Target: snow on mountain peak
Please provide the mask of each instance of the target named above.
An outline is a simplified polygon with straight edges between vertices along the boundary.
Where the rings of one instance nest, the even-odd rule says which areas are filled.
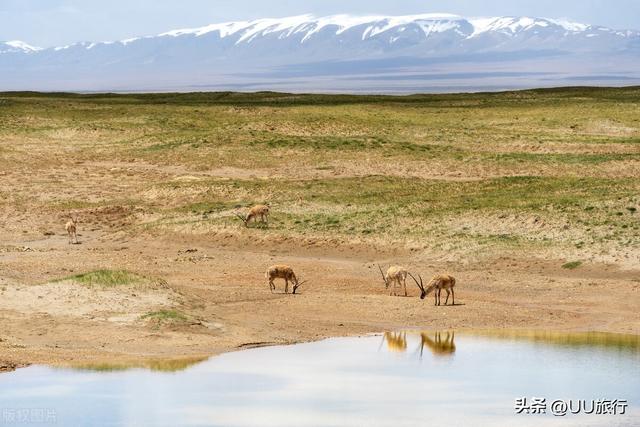
[[[498,32],[504,34],[512,34],[537,28],[559,27],[570,33],[584,32],[591,26],[561,19],[555,19],[524,17],[486,17],[466,18],[456,15],[444,13],[432,13],[398,16],[357,16],[345,14],[319,17],[307,14],[282,18],[269,18],[213,24],[203,27],[175,30],[159,34],[159,37],[192,35],[197,37],[217,32],[220,38],[238,36],[234,44],[249,43],[258,37],[280,32],[280,38],[285,38],[295,34],[302,34],[301,43],[306,42],[314,35],[329,27],[335,29],[334,35],[339,35],[358,27],[362,27],[361,39],[365,40],[392,29],[402,32],[407,25],[417,25],[427,37],[432,34],[455,30],[466,37],[471,38],[490,32]]]
[[[42,50],[42,48],[32,46],[22,41],[18,40],[14,40],[12,41],[8,41],[3,43],[4,45],[10,47],[5,50],[0,47],[0,51],[19,51],[27,53]]]
[[[465,20],[457,15],[439,13],[441,14],[425,14],[398,16],[355,16],[342,14],[316,18],[312,15],[301,15],[283,18],[267,18],[250,21],[240,21],[215,24],[197,28],[175,30],[159,34],[160,37],[167,36],[176,37],[186,35],[202,36],[217,31],[221,38],[237,34],[241,34],[236,43],[249,42],[258,36],[265,35],[275,32],[285,32],[287,37],[298,33],[305,33],[302,42],[307,40],[313,35],[328,27],[336,27],[335,35],[339,35],[355,27],[367,25],[363,32],[362,40],[371,37],[393,28],[414,23],[419,24],[426,34],[444,31],[457,27],[456,22]]]
[[[298,90],[326,88],[332,90],[410,91],[434,87],[495,88],[504,82],[505,88],[518,87],[528,80],[526,87],[591,81],[621,84],[635,83],[639,77],[640,32],[615,30],[595,25],[585,25],[566,20],[529,17],[464,17],[448,14],[423,14],[399,16],[357,16],[344,14],[320,17],[308,15],[218,23],[196,28],[179,29],[156,35],[146,35],[110,42],[87,41],[42,50],[19,41],[0,42],[0,84],[5,88],[34,88],[34,82],[46,82],[38,88],[89,90],[109,88],[160,90],[206,88],[252,89],[289,87]]]
[[[587,25],[565,20],[548,19],[544,18],[518,17],[487,17],[485,18],[470,18],[469,21],[474,26],[474,31],[470,38],[488,32],[515,33],[524,30],[528,30],[536,27],[545,28],[552,25],[556,25],[570,32],[579,32],[584,31],[590,27]]]
[[[244,21],[218,23],[196,28],[188,28],[169,31],[153,36],[135,37],[115,42],[84,42],[53,48],[54,52],[75,48],[90,50],[108,45],[129,46],[157,38],[199,37],[209,35],[220,39],[231,38],[233,45],[247,45],[260,38],[274,36],[279,40],[291,38],[301,44],[305,44],[322,32],[324,39],[345,34],[351,41],[359,39],[363,41],[375,38],[381,38],[391,45],[406,36],[415,42],[414,31],[422,31],[425,40],[439,33],[451,33],[452,38],[467,39],[481,38],[486,34],[494,34],[504,38],[510,38],[521,33],[539,33],[572,36],[585,33],[587,38],[607,33],[623,38],[637,37],[638,32],[623,32],[573,22],[568,20],[526,17],[478,17],[468,18],[446,13],[430,13],[398,16],[359,16],[343,14],[319,17],[307,14],[280,18],[267,18]],[[31,53],[42,50],[20,41],[0,43],[0,53]],[[412,30],[411,34],[405,32],[408,28]]]

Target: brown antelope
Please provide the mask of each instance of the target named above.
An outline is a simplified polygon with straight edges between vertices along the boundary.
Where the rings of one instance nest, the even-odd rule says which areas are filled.
[[[256,205],[251,208],[245,217],[239,214],[236,214],[244,223],[247,228],[251,220],[257,222],[259,217],[261,223],[264,223],[268,224],[268,217],[270,208],[266,205]]]
[[[408,273],[404,267],[396,266],[390,266],[387,271],[386,276],[383,272],[382,268],[378,265],[379,270],[382,275],[385,284],[385,288],[391,288],[390,295],[396,295],[395,290],[396,284],[398,287],[403,286],[404,288],[404,295],[407,296],[406,282],[406,278]]]
[[[453,276],[446,274],[439,274],[434,276],[428,283],[426,288],[424,287],[422,278],[419,274],[418,276],[420,280],[419,283],[414,276],[409,273],[409,274],[421,291],[421,295],[420,298],[423,299],[430,293],[435,290],[434,294],[435,302],[437,306],[441,305],[440,296],[442,289],[445,289],[447,293],[447,297],[444,304],[447,305],[449,296],[451,293],[452,299],[452,305],[455,305],[454,287],[456,282],[455,278]]]
[[[66,223],[65,228],[68,234],[68,243],[71,244],[75,242],[75,244],[78,244],[77,233],[77,227],[78,217],[74,218],[70,216],[70,220]]]
[[[274,279],[279,278],[284,279],[285,283],[285,294],[289,293],[288,292],[289,282],[290,280],[293,284],[292,294],[296,294],[297,289],[305,283],[304,281],[300,282],[296,276],[292,268],[286,265],[275,265],[268,268],[265,275],[268,281],[272,294],[276,288],[274,282],[273,284]]]

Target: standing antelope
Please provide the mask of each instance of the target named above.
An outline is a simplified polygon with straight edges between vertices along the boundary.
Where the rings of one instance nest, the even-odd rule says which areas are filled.
[[[236,214],[244,223],[247,228],[249,223],[253,219],[254,222],[257,222],[259,217],[261,223],[265,223],[268,224],[268,217],[270,208],[266,205],[256,205],[249,209],[248,213],[244,218],[241,214]]]
[[[285,283],[285,294],[289,293],[288,292],[289,281],[293,282],[293,288],[292,293],[296,294],[297,289],[306,282],[300,282],[296,276],[292,268],[286,265],[275,265],[268,268],[265,276],[268,280],[269,287],[272,293],[274,292],[276,288],[274,282],[273,284],[274,279],[279,278],[284,279]]]
[[[423,299],[430,293],[435,290],[434,294],[435,302],[437,306],[441,305],[440,296],[442,289],[446,290],[447,294],[445,305],[447,305],[449,296],[451,293],[452,299],[452,305],[455,305],[454,287],[456,283],[456,279],[452,276],[447,274],[439,274],[434,276],[427,285],[426,290],[424,286],[422,278],[419,274],[420,283],[413,275],[409,274],[421,291],[421,295],[420,298]]]
[[[78,244],[77,233],[77,226],[78,218],[74,218],[70,216],[70,220],[66,223],[65,228],[68,234],[68,243],[71,244],[75,242],[75,244]]]
[[[398,287],[403,286],[404,288],[404,295],[407,296],[406,282],[406,278],[408,273],[404,267],[396,266],[390,266],[387,271],[386,276],[383,272],[382,268],[378,265],[379,270],[382,275],[385,284],[385,288],[391,288],[390,295],[396,295],[395,290],[396,284]]]

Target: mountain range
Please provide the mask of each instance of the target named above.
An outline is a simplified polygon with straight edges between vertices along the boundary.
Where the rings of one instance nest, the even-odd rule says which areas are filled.
[[[69,45],[42,49],[20,41],[0,42],[0,90],[131,91],[256,90],[348,92],[432,92],[494,90],[567,85],[625,85],[640,84],[640,30],[618,30],[557,19],[522,17],[499,17],[467,18],[449,14],[423,14],[406,16],[373,16],[363,17],[340,15],[319,18],[308,15],[216,24],[199,28],[175,30],[152,36],[137,37],[113,42],[81,42]]]

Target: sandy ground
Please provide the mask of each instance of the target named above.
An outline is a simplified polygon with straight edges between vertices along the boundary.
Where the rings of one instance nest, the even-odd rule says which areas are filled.
[[[640,333],[640,272],[607,265],[593,265],[573,271],[560,268],[562,261],[500,257],[480,265],[430,261],[427,254],[394,251],[391,247],[342,246],[324,242],[308,246],[286,241],[275,243],[261,239],[259,230],[240,230],[240,234],[198,236],[141,234],[131,238],[107,230],[80,228],[80,245],[70,245],[62,232],[27,241],[6,241],[0,252],[0,372],[31,363],[62,365],[117,363],[142,366],[148,360],[202,357],[252,346],[290,343],[403,328],[445,329],[476,328],[517,328]],[[423,275],[444,271],[454,272],[457,278],[456,305],[435,307],[432,299],[419,300],[416,286],[408,282],[409,298],[388,296],[374,263],[388,264],[394,260]],[[70,281],[46,282],[50,279],[108,265],[126,268],[166,280],[164,286],[104,288],[83,286]],[[285,295],[279,282],[277,294],[271,294],[263,275],[267,265],[283,262],[292,265],[307,282],[296,295]],[[144,313],[171,307],[185,314],[187,321],[159,323],[142,319]]]

